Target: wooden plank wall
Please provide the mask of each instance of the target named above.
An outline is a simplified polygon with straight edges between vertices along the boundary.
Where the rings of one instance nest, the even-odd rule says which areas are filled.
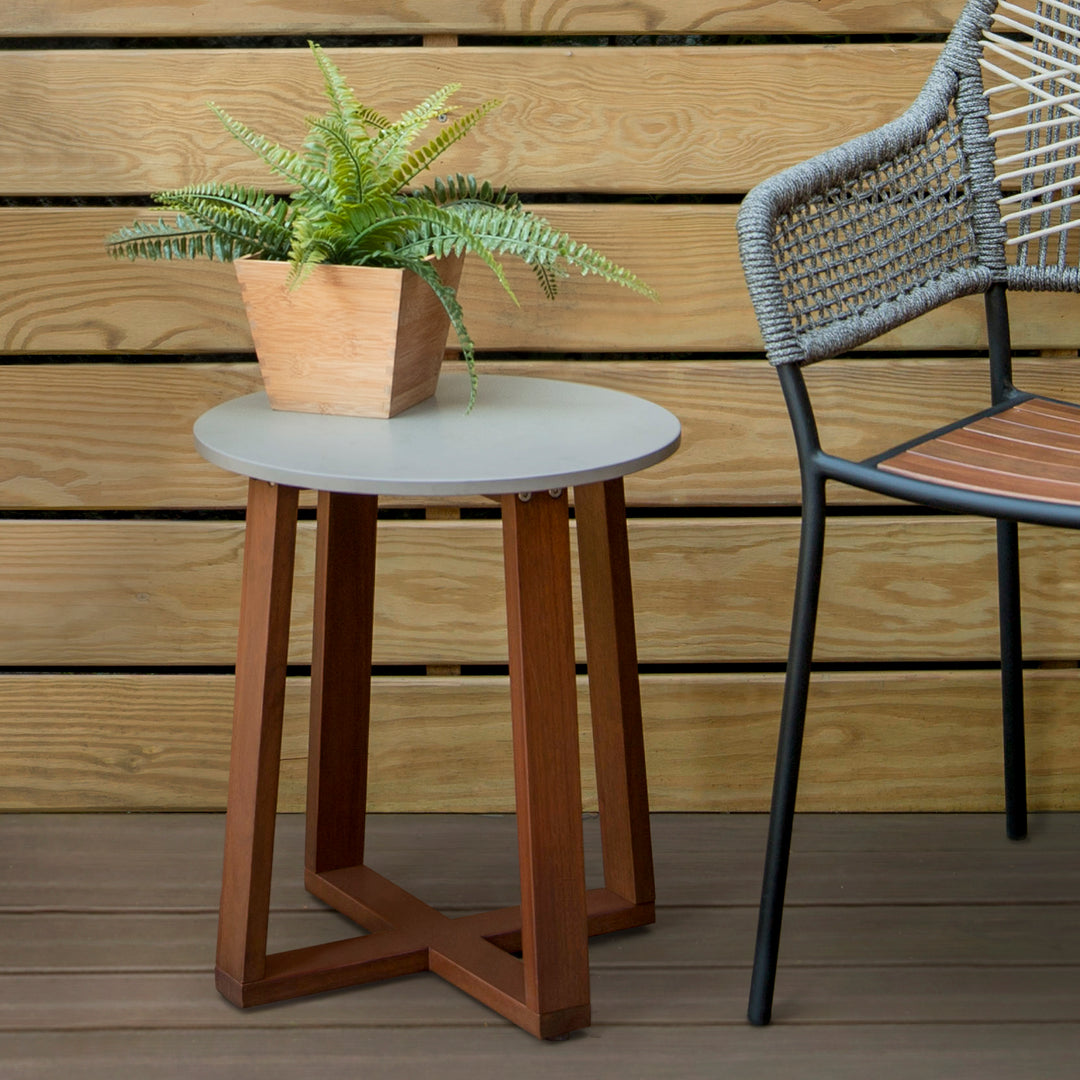
[[[498,95],[505,105],[445,164],[516,186],[557,222],[638,271],[661,291],[659,306],[589,281],[569,282],[559,302],[509,306],[483,268],[469,266],[461,292],[483,368],[579,379],[639,392],[675,410],[685,425],[684,450],[628,485],[653,804],[657,810],[758,810],[766,807],[797,538],[798,479],[780,393],[762,350],[738,265],[733,226],[740,195],[769,172],[897,115],[918,91],[960,0],[905,4],[875,0],[588,0],[444,0],[182,4],[173,0],[15,0],[0,11],[0,541],[0,807],[7,809],[211,809],[223,806],[244,486],[193,453],[190,424],[207,407],[258,386],[247,328],[229,267],[114,263],[104,256],[102,236],[145,206],[148,192],[215,176],[266,182],[205,107],[208,98],[285,142],[320,98],[305,39],[322,40],[366,99],[390,111],[453,79],[477,100]],[[802,803],[806,809],[992,809],[1000,806],[992,533],[985,523],[909,512],[848,491],[832,524]],[[492,811],[512,805],[497,521],[476,505],[429,507],[389,504],[380,536],[373,794],[377,809]],[[981,304],[976,298],[885,338],[875,353],[813,369],[828,444],[864,453],[984,400]],[[1025,530],[1033,806],[1080,809],[1079,541],[1071,533]],[[1026,383],[1061,395],[1080,395],[1080,301],[1063,296],[1016,299],[1014,334]],[[308,522],[300,554],[282,808],[300,807],[312,556]]]

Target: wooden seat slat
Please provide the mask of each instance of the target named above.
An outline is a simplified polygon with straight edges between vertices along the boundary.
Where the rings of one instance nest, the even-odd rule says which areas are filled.
[[[1004,424],[981,419],[928,440],[881,463],[880,468],[886,471],[948,486],[1009,496],[1066,504],[1080,504],[1080,452],[1061,448],[1059,436],[1062,422],[1080,424],[1080,408],[1062,403],[1045,403],[1052,406],[1043,416],[1041,402],[1013,406],[992,419],[1004,422],[1015,414],[1023,425],[1020,438],[1002,434]],[[1046,425],[1046,437],[1042,438],[1044,421]]]

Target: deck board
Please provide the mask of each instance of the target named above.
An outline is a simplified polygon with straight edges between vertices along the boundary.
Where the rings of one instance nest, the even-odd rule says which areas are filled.
[[[0,1054],[5,1080],[152,1075],[156,1078],[344,1076],[413,1077],[546,1077],[554,1066],[565,1077],[829,1077],[979,1076],[981,1080],[1071,1077],[1080,1030],[1080,814],[1035,814],[1028,842],[1009,843],[997,815],[802,815],[797,819],[786,926],[773,1027],[760,1032],[743,1021],[765,822],[761,815],[654,815],[659,904],[657,926],[592,941],[593,1027],[561,1044],[540,1044],[435,977],[423,975],[252,1010],[237,1010],[215,994],[211,973],[223,821],[219,815],[0,815]],[[370,859],[378,867],[453,914],[515,901],[514,819],[495,815],[376,815],[371,822]],[[282,948],[343,935],[350,925],[306,895],[298,883],[303,819],[283,814],[279,820],[271,943]],[[590,877],[597,874],[595,818],[585,825]]]
[[[1000,1080],[1066,1080],[1074,1076],[1072,1050],[1080,1036],[1080,1025],[943,1025],[928,1030],[916,1025],[777,1027],[766,1033],[745,1026],[592,1028],[561,1045],[540,1044],[508,1027],[429,1029],[294,1031],[270,1041],[265,1031],[201,1033],[196,1041],[186,1032],[35,1033],[0,1037],[0,1052],[14,1080],[53,1080],[61,1076],[77,1076],[82,1080],[112,1080],[121,1075],[153,1075],[156,1080],[231,1080],[247,1074],[265,1080],[289,1080],[308,1075],[314,1060],[321,1080],[356,1080],[360,1070],[381,1080],[410,1080],[427,1075],[452,1080],[507,1076],[511,1066],[515,1080],[549,1080],[555,1068],[561,1077],[625,1076],[639,1080],[716,1080],[717,1076],[736,1076],[741,1080],[776,1080],[776,1076],[797,1076],[804,1080],[902,1080],[931,1075]],[[937,1073],[924,1072],[929,1062]]]
[[[1071,957],[1080,963],[1080,900],[1074,903],[831,906],[792,905],[785,918],[784,963],[793,967],[816,967],[842,963],[876,966],[998,967],[1067,965]],[[209,973],[212,969],[217,916],[210,912],[146,914],[137,912],[0,914],[0,981],[23,976],[78,974],[112,975]],[[666,905],[661,927],[592,940],[590,950],[593,970],[683,969],[702,966],[746,968],[757,908],[749,903],[720,907]],[[271,928],[271,949],[285,950],[354,934],[354,925],[332,911],[275,912]]]

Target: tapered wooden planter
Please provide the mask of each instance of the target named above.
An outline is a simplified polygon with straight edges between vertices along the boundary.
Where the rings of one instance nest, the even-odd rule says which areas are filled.
[[[449,333],[449,317],[430,287],[415,273],[394,269],[332,265],[315,266],[297,288],[288,287],[289,264],[246,258],[234,262],[265,387],[272,407],[279,410],[388,418],[434,395]],[[457,288],[463,259],[454,256],[435,263],[445,284]]]

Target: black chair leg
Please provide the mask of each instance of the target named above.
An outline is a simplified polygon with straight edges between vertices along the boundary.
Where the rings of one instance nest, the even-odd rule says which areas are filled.
[[[1010,839],[1023,839],[1027,833],[1026,767],[1019,576],[1018,529],[1016,522],[998,520],[997,528],[1002,697],[1006,831]]]
[[[770,1023],[801,752],[821,576],[825,523],[824,485],[819,483],[804,485],[801,537],[793,618],[771,806],[768,838],[748,1013],[749,1022],[757,1026]]]

